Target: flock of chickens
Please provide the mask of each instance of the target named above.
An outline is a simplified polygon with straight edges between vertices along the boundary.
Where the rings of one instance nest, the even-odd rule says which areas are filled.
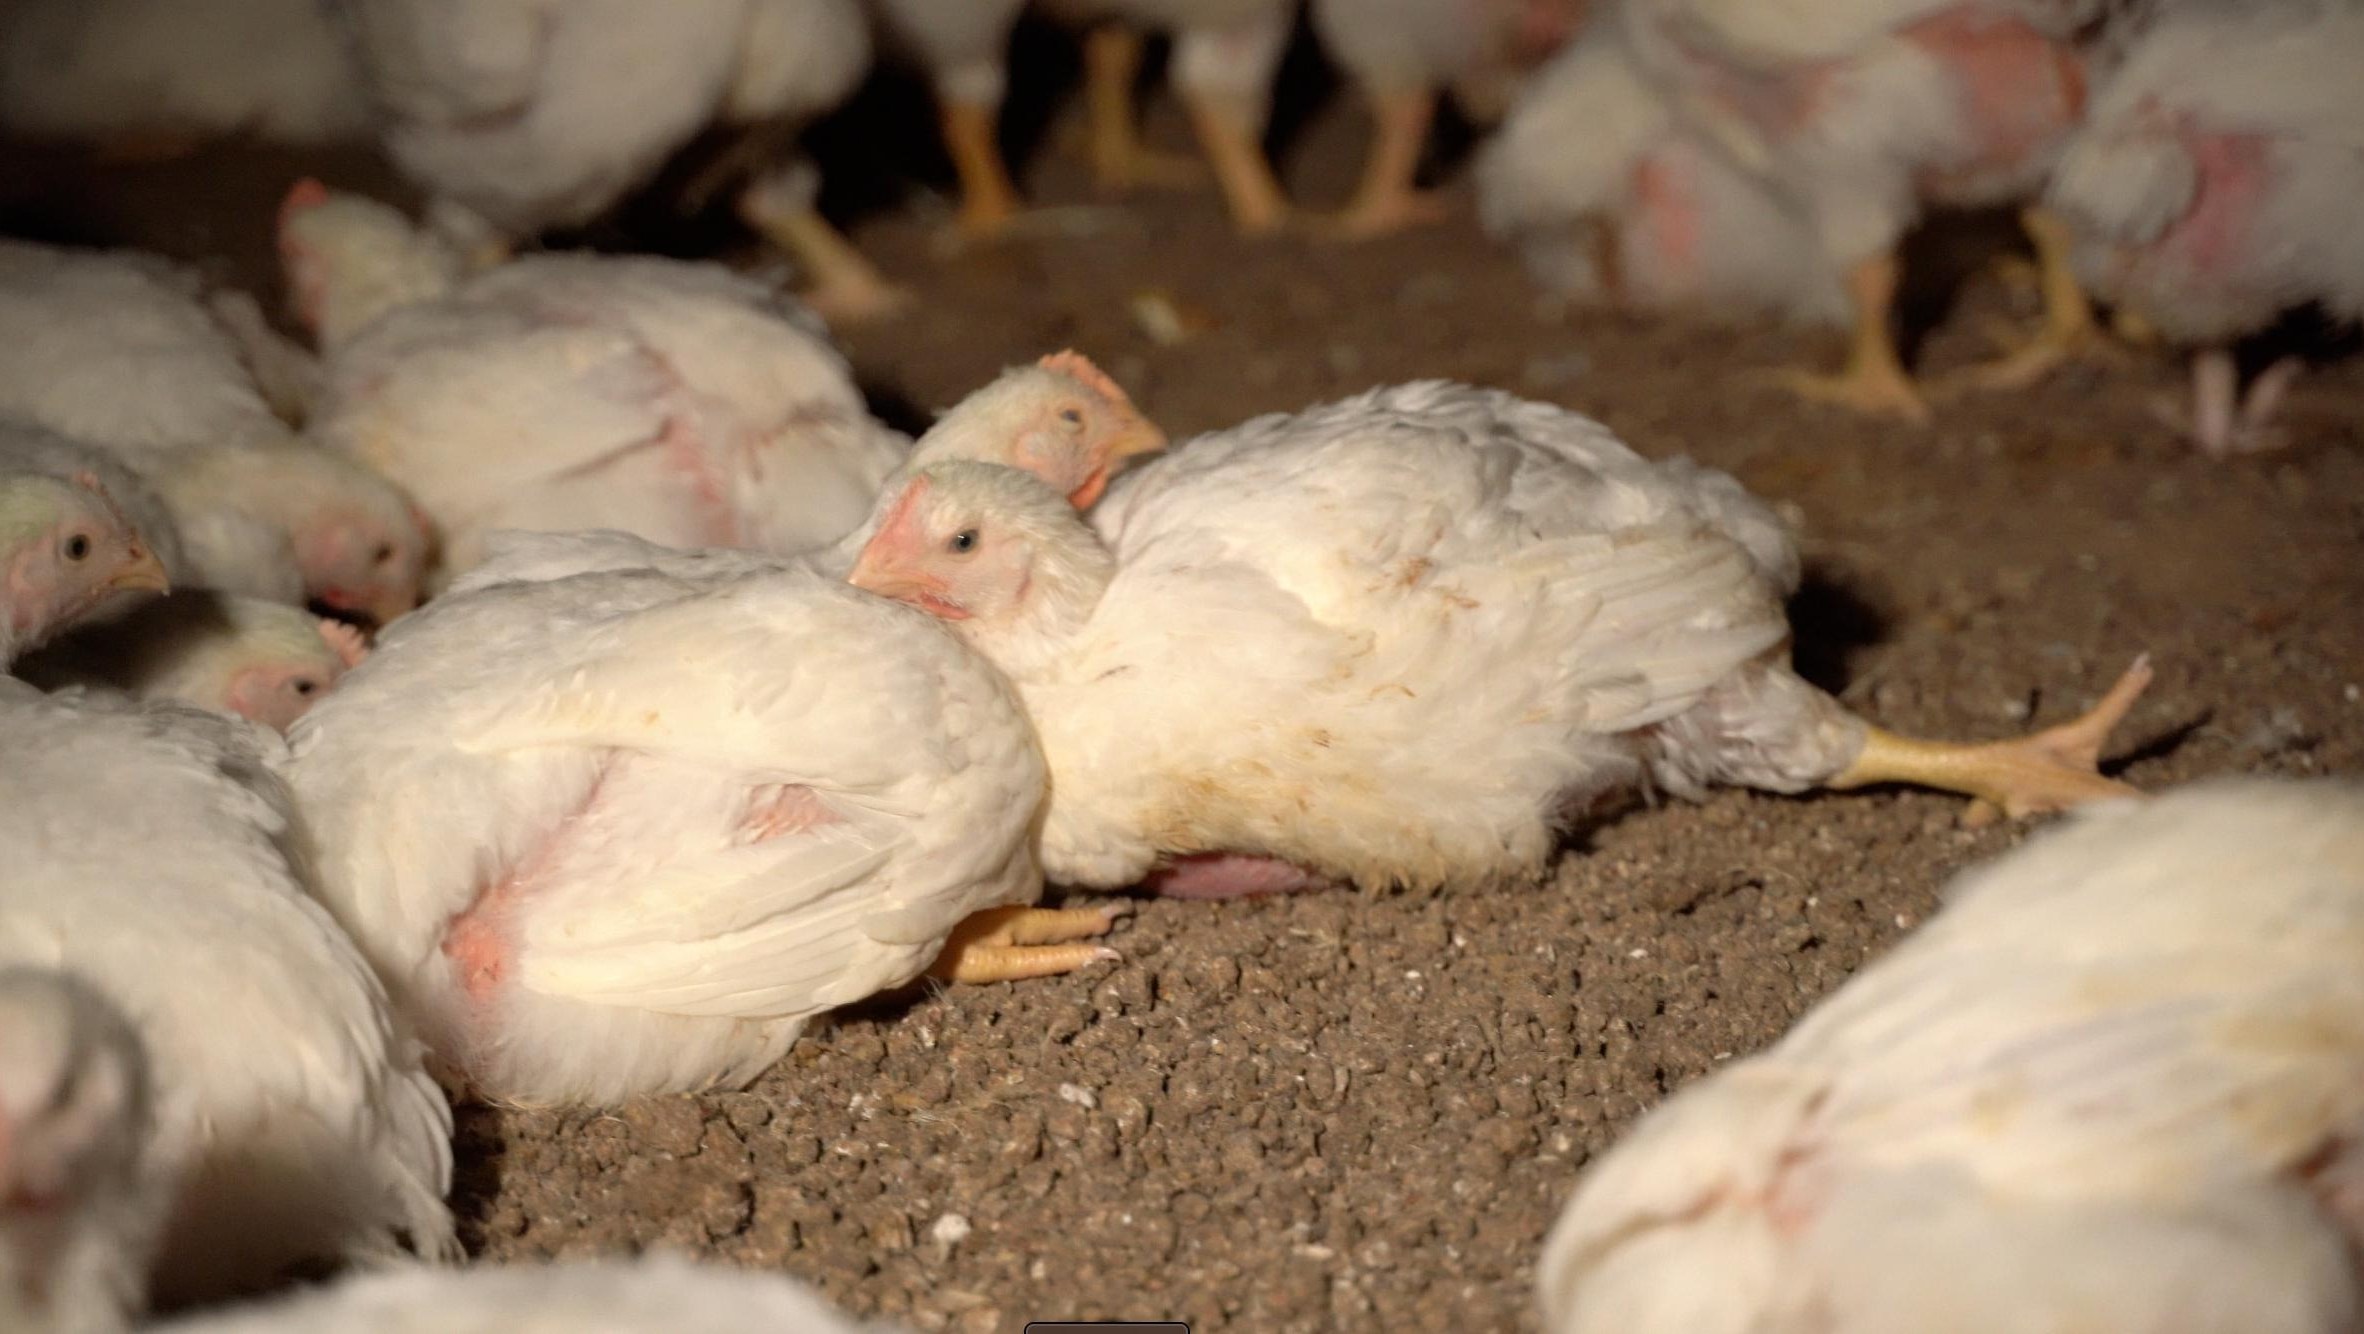
[[[253,298],[159,257],[0,240],[0,986],[0,1328],[78,1333],[261,1290],[306,1264],[456,1260],[447,1085],[511,1104],[595,1106],[752,1080],[820,1013],[914,981],[1007,982],[1114,962],[1115,906],[1036,907],[1046,885],[1212,897],[1348,886],[1446,888],[1541,872],[1570,824],[1616,792],[1923,784],[1969,795],[1976,819],[2099,807],[1963,881],[1947,911],[1763,1053],[1674,1098],[1586,1177],[1541,1257],[1540,1303],[1552,1331],[2023,1329],[2337,1331],[2363,1324],[2364,791],[2240,781],[2145,800],[2096,765],[2150,675],[2140,659],[2085,716],[2011,741],[1943,743],[1883,731],[1791,671],[1785,603],[1800,578],[1795,539],[1770,507],[1719,471],[1638,455],[1585,416],[1482,387],[1418,381],[1169,443],[1098,366],[1060,351],[976,389],[914,442],[876,420],[808,306],[717,265],[515,247],[603,212],[711,122],[756,126],[705,182],[797,255],[832,312],[877,313],[893,292],[818,215],[792,130],[848,92],[868,65],[872,20],[854,0],[213,0],[0,2],[0,121],[30,132],[115,136],[179,127],[313,138],[372,134],[433,199],[426,220],[305,180],[288,190],[276,234],[304,343],[283,336]],[[1312,0],[1316,33],[1367,89],[1378,130],[1344,233],[1416,223],[1436,206],[1412,187],[1440,87],[1509,118],[1479,164],[1483,209],[1546,281],[1623,304],[1853,321],[1848,368],[1801,389],[1879,411],[1926,413],[1888,333],[1899,237],[1927,207],[2021,202],[2048,310],[2040,337],[1983,376],[2018,383],[2098,338],[2086,293],[2200,353],[2192,431],[2214,451],[2263,443],[2291,371],[2270,367],[2241,398],[2229,346],[2303,304],[2364,316],[2364,252],[2346,232],[2364,190],[2364,9],[2327,0],[1621,0]],[[850,1328],[788,1281],[656,1261],[532,1270],[410,1268],[183,1321],[191,1329]],[[1260,146],[1269,84],[1297,14],[1286,0],[1093,0],[1091,14],[1174,31],[1173,75],[1236,222],[1268,230],[1288,212]],[[1019,209],[994,128],[1016,0],[876,0],[882,27],[930,66],[971,232],[1006,227]],[[1140,37],[1120,24],[1086,38],[1092,162],[1108,185],[1157,184],[1189,172],[1143,145],[1131,115]]]

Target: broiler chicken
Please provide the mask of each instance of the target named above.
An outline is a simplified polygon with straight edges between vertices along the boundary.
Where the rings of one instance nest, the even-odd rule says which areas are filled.
[[[122,154],[142,155],[238,134],[272,142],[312,145],[363,141],[372,129],[359,73],[318,0],[11,0],[0,4],[0,126],[20,137],[95,141]]]
[[[0,967],[0,1326],[16,1334],[90,1334],[121,1329],[145,1306],[146,1262],[162,1220],[165,1191],[141,1160],[152,1117],[148,1064],[137,1036],[118,1008],[76,976],[43,967]]]
[[[804,1285],[784,1276],[713,1264],[701,1265],[660,1252],[640,1259],[481,1266],[458,1272],[417,1271],[357,1278],[321,1289],[167,1324],[157,1334],[586,1334],[893,1334],[891,1326],[853,1321]]]
[[[926,971],[978,981],[1062,972],[1112,955],[1074,940],[1108,930],[1111,912],[1029,910],[1042,885],[1030,840],[1045,778],[1035,738],[1005,681],[927,619],[760,552],[674,552],[612,534],[510,537],[511,553],[479,566],[422,612],[405,620],[294,732],[291,780],[310,820],[327,901],[437,1047],[487,1097],[540,1104],[611,1104],[635,1095],[747,1082],[784,1053],[811,1016],[908,981]]]
[[[889,509],[849,576],[855,585],[929,609],[1013,678],[1037,724],[1054,778],[1041,849],[1052,880],[1089,887],[1127,886],[1154,872],[1167,892],[1217,895],[1324,883],[1447,885],[1539,871],[1569,810],[1604,790],[1648,782],[1683,795],[1725,782],[1784,792],[1903,780],[1963,791],[2018,814],[2131,791],[2092,772],[2098,746],[2148,678],[2139,664],[2091,716],[2025,739],[1965,747],[1910,741],[1872,727],[1789,670],[1783,600],[1798,580],[1797,552],[1779,520],[1728,477],[1682,461],[1647,462],[1584,417],[1492,391],[1424,381],[1198,438],[1120,478],[1085,525],[1060,498],[1026,475],[984,464],[942,463],[916,474]]]
[[[51,691],[73,685],[113,688],[139,699],[171,700],[242,717],[283,732],[368,652],[358,630],[279,603],[191,590],[153,600],[97,624],[81,627],[14,666],[16,676]]]
[[[428,539],[408,501],[381,476],[298,438],[273,410],[248,360],[253,349],[210,308],[194,275],[157,258],[125,252],[87,252],[0,241],[0,372],[0,410],[107,449],[156,489],[178,531],[193,585],[291,603],[311,598],[337,609],[389,620],[414,606]]]
[[[285,758],[280,738],[247,722],[175,704],[139,704],[103,697],[40,696],[14,685],[0,693],[0,963],[71,969],[123,1008],[143,1037],[153,1069],[155,1131],[144,1147],[149,1167],[175,1183],[171,1216],[156,1270],[159,1293],[174,1300],[239,1290],[308,1260],[457,1256],[451,1217],[443,1202],[451,1171],[449,1107],[421,1064],[419,1045],[392,1022],[380,982],[311,894],[295,813],[273,767]]]
[[[116,495],[140,499],[141,485],[102,453],[31,425],[0,417],[0,670],[66,628],[170,586],[166,557],[178,559],[169,522],[157,522],[152,532],[165,540],[161,548],[127,515]]]
[[[1627,39],[1645,69],[1698,129],[1790,201],[1808,219],[1830,263],[1844,273],[1854,327],[1847,366],[1838,376],[1794,375],[1783,379],[1810,397],[1926,423],[1931,413],[1904,366],[1889,325],[1900,277],[1897,243],[1926,204],[1973,207],[2029,201],[2084,108],[2084,73],[2074,36],[2103,9],[2106,0],[1818,0],[1776,5],[1754,0],[1630,0],[1621,9]],[[1976,378],[2004,384],[2024,381],[2078,347],[2093,329],[2090,313],[2067,265],[2067,239],[2057,219],[2031,208],[2023,216],[2045,275],[2047,322],[2044,337]]]
[[[2275,444],[2271,420],[2301,364],[2293,358],[2267,368],[2242,399],[2232,344],[2295,308],[2314,302],[2341,320],[2364,320],[2364,255],[2354,241],[2353,221],[2364,208],[2364,82],[2364,13],[2353,5],[2287,0],[2242,6],[2171,3],[2131,43],[2054,172],[2047,199],[2075,235],[2077,271],[2095,293],[2178,342],[2196,344],[2190,433],[2211,456]]]
[[[385,145],[398,164],[435,197],[438,225],[479,253],[496,253],[550,229],[588,223],[650,180],[670,157],[711,124],[746,127],[743,150],[722,163],[728,176],[753,167],[737,200],[742,218],[795,255],[812,280],[814,305],[844,318],[885,312],[900,297],[815,210],[817,183],[809,163],[779,155],[781,137],[852,93],[869,67],[871,41],[859,0],[566,0],[330,0],[347,24],[383,116]]]
[[[1935,920],[1825,1000],[1774,1047],[1676,1094],[1590,1169],[1545,1244],[1538,1278],[1548,1334],[1851,1334],[2103,1330],[2132,1334],[2335,1334],[2364,1320],[2358,1145],[2364,1137],[2364,1044],[2353,1018],[2364,1005],[2364,793],[2349,785],[2246,781],[2200,787],[2126,809],[2099,809],[1959,879]]]
[[[481,557],[485,534],[504,527],[548,532],[611,527],[673,546],[735,545],[788,553],[820,547],[860,522],[908,443],[870,415],[848,365],[807,312],[760,284],[716,266],[652,258],[567,254],[524,257],[432,293],[437,268],[420,254],[434,244],[386,206],[301,185],[285,210],[281,242],[308,319],[323,328],[330,374],[311,429],[316,439],[396,480],[425,510],[441,535],[439,578],[464,570]]]
[[[1574,300],[1628,310],[1675,310],[1696,318],[1721,318],[1737,313],[1773,313],[1807,324],[1839,324],[1848,310],[1840,280],[1807,224],[1763,183],[1733,165],[1671,106],[1662,92],[1637,67],[1614,23],[1598,24],[1539,72],[1483,151],[1476,171],[1481,219],[1491,234],[1516,245],[1530,273],[1545,287]]]
[[[1312,23],[1327,53],[1350,73],[1370,104],[1375,128],[1361,183],[1337,226],[1349,238],[1381,234],[1443,216],[1438,203],[1415,190],[1415,179],[1441,89],[1453,88],[1469,109],[1490,120],[1501,117],[1510,89],[1572,37],[1584,21],[1588,0],[1311,0]]]

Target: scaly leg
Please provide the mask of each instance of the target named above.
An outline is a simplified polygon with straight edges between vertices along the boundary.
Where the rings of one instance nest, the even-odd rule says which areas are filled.
[[[2096,772],[2101,748],[2153,677],[2147,656],[2137,660],[2093,709],[2073,721],[2028,736],[1991,743],[1943,743],[1908,738],[1870,727],[1863,749],[1849,767],[1823,785],[1839,790],[1884,782],[1906,783],[1964,793],[1976,799],[1964,817],[1966,825],[1989,823],[1999,811],[2014,818],[2064,809],[2089,802],[2140,795],[2136,788],[2102,777]]]
[[[970,916],[956,928],[928,972],[930,976],[959,983],[985,983],[1057,975],[1122,956],[1106,947],[1069,943],[1106,934],[1117,920],[1129,911],[1128,905],[1114,904],[1099,908],[1062,910],[1015,907],[989,909]]]
[[[2188,431],[2203,452],[2213,458],[2224,458],[2232,452],[2236,410],[2238,402],[2238,366],[2231,348],[2211,348],[2195,353],[2192,366],[2193,406]]]
[[[1193,159],[1150,148],[1141,140],[1134,96],[1145,43],[1139,33],[1124,25],[1109,23],[1091,30],[1084,42],[1088,121],[1087,125],[1089,158],[1098,189],[1119,193],[1140,186],[1168,188],[1201,185],[1206,179],[1205,168]]]
[[[1245,235],[1263,235],[1279,230],[1286,218],[1289,206],[1261,146],[1261,116],[1256,106],[1217,92],[1186,88],[1182,93],[1202,147],[1222,187],[1236,227]]]
[[[959,182],[962,198],[957,224],[963,234],[984,238],[1001,232],[1018,210],[1020,201],[998,142],[998,106],[967,101],[945,100],[940,109],[940,130]]]
[[[1442,220],[1446,212],[1440,200],[1415,189],[1416,171],[1434,115],[1436,95],[1432,87],[1409,90],[1372,89],[1369,96],[1375,123],[1359,189],[1343,213],[1333,220],[1330,228],[1336,235],[1354,240]]]
[[[2286,434],[2272,424],[2275,415],[2288,396],[2292,384],[2303,370],[2304,364],[2298,357],[2284,357],[2268,367],[2255,379],[2240,409],[2232,444],[2237,452],[2250,453],[2270,452],[2288,444]]]
[[[1898,417],[1920,426],[1931,422],[1930,411],[1904,368],[1889,324],[1902,266],[1892,252],[1865,259],[1850,268],[1845,278],[1853,311],[1852,346],[1846,366],[1836,377],[1794,370],[1773,372],[1767,378],[1807,398],[1852,408],[1859,411]]]
[[[909,294],[889,283],[851,243],[819,214],[804,190],[777,173],[757,178],[740,195],[739,210],[743,219],[766,239],[788,250],[805,272],[810,284],[803,299],[827,320],[854,321],[877,318],[897,312],[909,302]]]
[[[2089,302],[2069,263],[2074,240],[2066,224],[2044,208],[2030,207],[2020,217],[2036,252],[2037,285],[2045,312],[2039,332],[2003,358],[1964,372],[1962,383],[1975,388],[2010,389],[2031,385],[2076,355],[2105,354],[2108,344],[2103,341]]]

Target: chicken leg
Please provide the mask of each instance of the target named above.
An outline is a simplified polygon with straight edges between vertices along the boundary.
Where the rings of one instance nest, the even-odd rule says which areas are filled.
[[[2044,318],[2037,334],[1999,360],[1967,371],[1961,381],[1969,387],[1988,389],[2017,389],[2034,383],[2069,360],[2083,355],[2105,355],[2106,344],[2089,302],[2069,263],[2074,240],[2066,223],[2045,209],[2031,206],[2020,217],[2036,253],[2037,288],[2043,303]]]
[[[1903,419],[1915,425],[1926,425],[1932,420],[1930,410],[1905,369],[1889,325],[1902,265],[1892,251],[1867,258],[1850,267],[1845,278],[1853,315],[1852,344],[1846,367],[1834,376],[1791,370],[1772,373],[1771,381],[1807,398]]]
[[[1200,185],[1206,180],[1206,171],[1196,160],[1148,147],[1141,139],[1134,94],[1145,46],[1140,34],[1124,25],[1111,23],[1098,26],[1086,36],[1083,51],[1086,71],[1088,156],[1097,188],[1114,194],[1142,186],[1166,188]]]
[[[2192,398],[2188,416],[2171,401],[2163,401],[2155,409],[2160,418],[2189,436],[2210,458],[2223,459],[2236,454],[2270,452],[2286,444],[2285,434],[2271,423],[2304,366],[2295,356],[2280,359],[2256,376],[2245,398],[2241,391],[2238,362],[2232,349],[2219,347],[2200,350],[2192,358]]]
[[[1374,88],[1369,93],[1375,128],[1358,190],[1346,209],[1330,223],[1333,234],[1346,239],[1367,238],[1441,220],[1446,215],[1440,200],[1417,189],[1414,178],[1434,115],[1437,93],[1428,86],[1411,90]]]
[[[2153,678],[2147,655],[2137,660],[2093,709],[2073,721],[2020,738],[1990,743],[1945,743],[1906,738],[1872,726],[1862,749],[1849,766],[1823,785],[1841,790],[1885,782],[1907,783],[1967,794],[1975,798],[1963,821],[1973,826],[1991,822],[1999,812],[2014,818],[2065,809],[2091,801],[2140,795],[2137,789],[2103,777],[2096,771],[2101,747]]]
[[[809,190],[788,172],[773,171],[757,177],[742,192],[737,204],[742,220],[768,240],[788,251],[804,270],[809,282],[804,301],[828,320],[853,321],[883,317],[904,307],[910,296],[887,281],[853,245],[818,213]]]
[[[942,980],[976,984],[1058,975],[1120,957],[1113,949],[1071,942],[1104,935],[1130,908],[1120,904],[1097,908],[1064,910],[1012,907],[991,908],[971,915],[956,928],[927,974]]]
[[[962,197],[956,224],[961,232],[972,237],[991,237],[1003,231],[1019,209],[1020,199],[998,142],[998,104],[946,99],[940,107],[940,131],[957,177]]]
[[[1211,90],[1187,89],[1181,91],[1203,150],[1217,176],[1237,230],[1246,235],[1265,235],[1277,231],[1287,219],[1288,204],[1261,146],[1262,117],[1260,104]]]

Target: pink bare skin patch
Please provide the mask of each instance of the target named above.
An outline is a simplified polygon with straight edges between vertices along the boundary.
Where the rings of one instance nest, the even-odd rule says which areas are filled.
[[[757,789],[752,793],[749,805],[739,824],[741,843],[753,843],[802,832],[839,821],[840,817],[808,786],[781,784]]]
[[[569,833],[595,810],[606,780],[604,771],[594,780],[577,809],[566,814],[503,875],[483,886],[470,904],[447,923],[440,950],[455,966],[464,994],[477,1007],[487,1007],[504,982],[512,962],[510,934],[521,901],[530,896],[557,861]]]
[[[2251,246],[2251,224],[2267,183],[2266,145],[2260,136],[2241,134],[2206,134],[2184,129],[2179,135],[2197,164],[2199,179],[2191,209],[2166,235],[2166,243],[2182,251],[2186,263],[2201,272],[2216,275],[2238,265]]]
[[[1946,65],[1956,79],[1973,145],[1972,158],[1946,174],[1966,176],[2014,169],[2075,127],[2082,114],[2086,93],[2083,67],[2073,50],[2020,20],[1952,8],[1906,28],[1903,35]]]
[[[1667,270],[1689,276],[1699,263],[1701,236],[1698,213],[1683,179],[1673,165],[1655,158],[1644,158],[1634,167],[1632,183],[1634,198],[1643,218],[1645,235]]]
[[[1279,859],[1224,853],[1211,853],[1185,856],[1145,877],[1143,887],[1160,896],[1189,899],[1214,899],[1287,893],[1336,887],[1334,882]]]

